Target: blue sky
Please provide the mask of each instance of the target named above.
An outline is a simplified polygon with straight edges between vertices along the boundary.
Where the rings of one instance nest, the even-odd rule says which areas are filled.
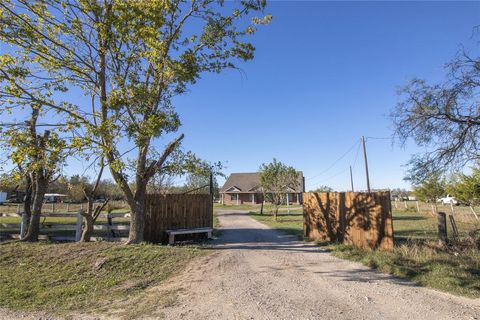
[[[390,137],[393,132],[387,115],[398,101],[397,89],[414,77],[435,81],[442,80],[444,73],[443,65],[453,57],[462,44],[474,48],[473,27],[480,24],[480,2],[328,2],[321,1],[299,2],[270,1],[266,11],[274,16],[272,23],[258,32],[252,40],[257,49],[254,61],[238,64],[242,71],[230,70],[220,74],[207,74],[185,95],[175,100],[183,123],[181,131],[186,134],[184,146],[207,160],[223,162],[226,166],[225,173],[256,171],[262,163],[271,161],[273,157],[304,172],[308,189],[327,184],[337,190],[347,190],[350,184],[348,166],[354,164],[355,189],[365,189],[365,181],[361,151],[356,160],[357,146],[351,147],[362,137]],[[403,179],[405,170],[403,166],[417,149],[412,143],[402,148],[388,140],[370,138],[367,143],[372,188],[410,187]],[[332,167],[333,162],[351,148],[351,152]]]
[[[281,1],[270,1],[265,12],[274,15],[271,24],[261,28],[252,41],[257,49],[254,60],[236,65],[242,70],[228,70],[220,74],[204,74],[188,93],[174,100],[183,124],[179,132],[185,133],[184,148],[192,151],[202,158],[213,162],[220,161],[226,166],[224,173],[257,171],[260,165],[275,158],[304,172],[307,190],[326,184],[337,190],[346,190],[350,188],[348,165],[354,166],[355,189],[366,189],[362,154],[358,143],[362,135],[382,139],[367,139],[371,186],[375,188],[410,187],[403,179],[405,172],[404,165],[413,153],[420,151],[412,142],[403,149],[387,138],[392,136],[392,130],[388,115],[399,100],[397,90],[415,76],[433,82],[442,80],[445,73],[443,67],[456,53],[462,45],[478,52],[479,35],[473,40],[474,27],[480,24],[480,2],[411,2],[375,1],[371,2]],[[67,175],[84,172],[87,164],[72,160],[67,168]],[[73,89],[68,95],[80,101],[86,99]],[[155,144],[160,147],[168,142],[171,136],[159,139]]]

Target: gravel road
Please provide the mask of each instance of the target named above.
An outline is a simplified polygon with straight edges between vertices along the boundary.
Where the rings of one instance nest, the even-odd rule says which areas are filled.
[[[156,287],[148,289],[147,304],[153,306],[149,316],[138,316],[139,319],[264,319],[421,319],[480,319],[480,299],[474,300],[455,296],[420,287],[408,282],[380,273],[356,263],[336,258],[314,245],[302,242],[271,229],[240,212],[219,212],[222,234],[212,245],[212,254],[193,261],[185,271]],[[44,313],[7,311],[0,306],[0,319],[29,319],[56,320],[57,318]],[[101,319],[119,319],[117,314],[106,315],[72,314],[67,318],[84,320]],[[178,297],[168,308],[157,302],[168,292],[176,292]],[[135,302],[122,301],[124,309],[134,309]]]
[[[458,297],[417,286],[409,282],[380,273],[356,263],[336,258],[316,246],[302,242],[271,229],[240,212],[219,212],[222,235],[214,243],[215,252],[190,266],[186,272],[169,282],[168,288],[178,290],[179,294],[177,303],[163,310],[167,319],[409,319],[480,319],[480,299],[475,300]]]

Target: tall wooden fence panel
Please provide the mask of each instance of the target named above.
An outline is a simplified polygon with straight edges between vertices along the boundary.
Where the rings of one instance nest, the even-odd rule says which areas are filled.
[[[213,206],[211,194],[169,194],[163,195],[151,194],[147,196],[146,205],[146,214],[144,239],[149,242],[158,243],[167,241],[165,230],[213,227]]]
[[[386,250],[393,250],[393,229],[390,196],[390,192],[374,192],[370,193],[352,192],[326,192],[322,193],[304,193],[304,236],[312,240],[336,242],[342,242],[364,248],[378,248]]]

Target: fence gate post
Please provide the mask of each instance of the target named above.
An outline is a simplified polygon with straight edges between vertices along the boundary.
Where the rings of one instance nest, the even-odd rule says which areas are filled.
[[[446,245],[448,240],[447,235],[447,227],[446,214],[443,212],[439,212],[437,213],[438,225],[438,231],[439,245],[443,246]]]
[[[77,219],[75,233],[75,240],[76,242],[80,241],[81,237],[82,229],[83,217],[81,213],[82,210],[81,209],[78,213],[77,211]]]
[[[20,238],[23,238],[25,235],[27,231],[28,219],[28,217],[26,213],[22,213],[21,225],[20,230]]]

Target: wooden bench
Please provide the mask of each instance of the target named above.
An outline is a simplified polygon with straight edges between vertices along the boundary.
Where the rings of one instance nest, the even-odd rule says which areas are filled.
[[[212,234],[213,228],[195,228],[193,229],[186,229],[166,230],[166,232],[169,237],[169,243],[170,245],[174,244],[174,241],[175,235],[189,234],[206,233],[207,233],[209,240],[212,236]]]

